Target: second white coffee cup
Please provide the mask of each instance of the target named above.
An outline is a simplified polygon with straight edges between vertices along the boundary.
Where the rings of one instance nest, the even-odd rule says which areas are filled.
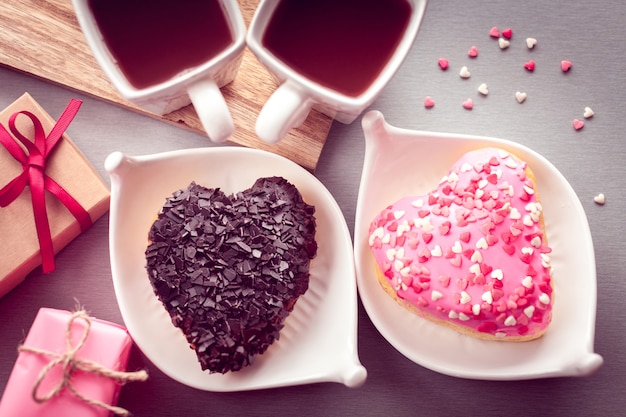
[[[268,69],[280,85],[264,105],[256,122],[256,133],[263,140],[270,143],[278,142],[293,128],[300,127],[313,107],[342,123],[350,123],[374,101],[402,64],[415,40],[425,12],[427,0],[297,0],[262,0],[255,13],[247,33],[246,42],[259,61]]]

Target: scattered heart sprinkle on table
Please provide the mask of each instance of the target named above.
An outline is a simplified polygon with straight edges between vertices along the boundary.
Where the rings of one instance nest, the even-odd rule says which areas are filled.
[[[478,50],[476,46],[472,46],[469,50],[468,52],[468,56],[474,58],[478,56]]]
[[[524,67],[527,71],[532,72],[534,71],[535,67],[535,61],[533,60],[528,60],[524,65]]]
[[[493,27],[492,27],[489,33],[490,36],[494,38],[498,38],[500,37],[500,33],[497,27],[495,26]]]
[[[427,96],[424,101],[424,107],[426,108],[430,108],[434,107],[435,103],[433,99],[429,96]]]
[[[566,60],[562,60],[561,63],[561,70],[564,72],[568,72],[572,68],[572,64],[571,62]]]
[[[499,38],[498,42],[501,49],[505,49],[509,47],[510,45],[510,41],[507,41],[509,40],[503,38]]]
[[[595,113],[594,112],[590,107],[585,107],[583,115],[585,119],[588,119],[594,116]]]
[[[584,121],[582,121],[578,119],[574,119],[573,122],[573,126],[576,131],[581,130],[585,125]]]
[[[594,202],[598,204],[599,205],[604,205],[606,201],[605,196],[603,193],[600,193],[594,197]]]
[[[462,104],[463,108],[464,108],[468,110],[472,110],[473,108],[473,101],[471,98],[467,98]]]
[[[438,63],[439,67],[443,70],[447,70],[449,66],[449,62],[448,60],[444,58],[440,58],[438,61]]]
[[[529,37],[529,38],[526,39],[526,44],[528,49],[533,49],[537,43],[537,39]]]
[[[508,28],[502,31],[502,36],[508,40],[510,40],[512,37],[513,33],[511,28]]]
[[[467,66],[463,66],[460,71],[459,73],[460,77],[465,79],[470,78],[471,74]]]
[[[526,99],[527,97],[527,93],[518,91],[515,93],[515,97],[519,104],[523,103]]]
[[[485,96],[488,95],[489,91],[488,92],[488,87],[486,83],[482,83],[478,88],[478,92],[483,95]]]

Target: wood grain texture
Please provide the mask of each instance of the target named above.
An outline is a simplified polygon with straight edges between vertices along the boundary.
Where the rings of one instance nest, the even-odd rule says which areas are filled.
[[[162,116],[146,111],[127,101],[118,94],[93,57],[79,26],[70,0],[1,0],[0,5],[0,65],[14,69],[146,115],[162,121],[206,135],[192,105]],[[313,110],[301,128],[291,130],[287,137],[275,145],[266,144],[257,138],[254,129],[256,118],[263,104],[276,87],[276,82],[246,47],[238,75],[233,82],[222,89],[235,123],[235,131],[230,142],[243,146],[266,150],[286,157],[310,170],[314,170],[332,122],[331,118]],[[259,0],[238,0],[247,27],[250,22]]]

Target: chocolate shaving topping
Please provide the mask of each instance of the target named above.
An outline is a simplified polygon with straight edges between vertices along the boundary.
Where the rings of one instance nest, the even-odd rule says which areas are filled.
[[[236,371],[252,364],[256,355],[261,354],[278,338],[285,319],[292,310],[297,300],[308,289],[310,260],[317,254],[315,211],[314,207],[305,203],[296,187],[281,177],[259,178],[251,188],[230,196],[225,195],[219,188],[209,189],[192,182],[186,189],[176,191],[166,202],[149,232],[149,244],[145,252],[149,278],[155,293],[170,314],[173,324],[182,330],[191,347],[195,350],[202,368],[213,373]]]

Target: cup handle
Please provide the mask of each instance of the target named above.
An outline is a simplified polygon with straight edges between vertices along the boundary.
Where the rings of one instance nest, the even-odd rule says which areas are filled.
[[[234,130],[234,123],[226,102],[217,84],[211,79],[204,79],[196,82],[187,88],[187,92],[193,104],[200,121],[209,138],[216,143],[220,143],[226,141],[229,136],[233,134]]]
[[[290,129],[299,127],[306,119],[313,105],[313,101],[303,93],[305,92],[291,81],[286,81],[271,95],[259,113],[256,123],[256,133],[259,138],[268,143],[276,143],[286,136]]]

